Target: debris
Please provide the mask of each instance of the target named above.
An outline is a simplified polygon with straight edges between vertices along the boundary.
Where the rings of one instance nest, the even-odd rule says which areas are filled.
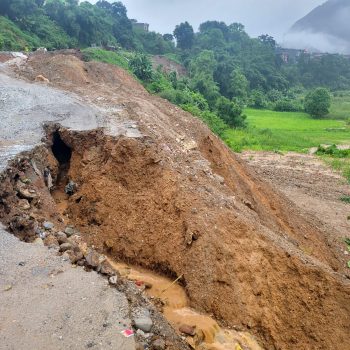
[[[37,197],[36,192],[34,190],[30,190],[26,188],[22,187],[18,187],[17,189],[19,197],[23,199],[31,200]]]
[[[53,182],[50,169],[51,168],[47,167],[44,170],[44,179],[45,183],[49,190],[50,192],[53,187]]]
[[[72,226],[68,226],[66,227],[64,232],[67,236],[68,237],[73,236],[71,235],[75,234],[75,231],[73,227]]]
[[[149,332],[150,332],[153,325],[153,322],[150,316],[150,313],[148,309],[143,308],[137,310],[136,315],[133,319],[135,327],[136,328],[148,333]]]
[[[12,289],[14,287],[11,285],[6,285],[4,289],[4,291],[8,291]]]
[[[67,242],[68,243],[64,243],[60,245],[60,252],[66,252],[68,250],[72,250],[73,246],[72,248],[72,244]]]
[[[47,230],[52,230],[54,228],[54,224],[51,222],[47,221],[46,220],[43,224],[44,229]]]
[[[109,283],[112,285],[117,285],[118,280],[118,276],[114,275],[116,276],[111,276],[109,279]]]
[[[124,330],[120,333],[123,334],[126,338],[127,336],[127,338],[132,336],[134,335],[134,331],[130,329],[125,329],[127,330]]]
[[[65,187],[65,193],[70,196],[72,196],[77,190],[77,185],[74,181],[70,180],[68,184]]]
[[[193,336],[196,334],[196,326],[192,326],[184,324],[180,326],[179,329],[180,332],[186,335]]]
[[[100,264],[106,259],[103,257],[98,253],[92,249],[89,249],[85,257],[87,265],[92,268],[97,269]]]
[[[152,349],[157,350],[164,350],[166,347],[165,341],[163,339],[159,338],[160,339],[156,339],[152,344]]]
[[[98,269],[98,273],[99,272],[104,275],[111,276],[115,275],[115,271],[111,265],[107,260],[105,260],[99,265]]]
[[[23,210],[29,210],[31,207],[27,199],[20,199],[18,203],[19,208]]]
[[[50,82],[49,79],[48,79],[42,75],[37,75],[39,76],[36,76],[35,80],[36,82],[40,82],[49,83]]]
[[[67,243],[68,241],[67,235],[63,232],[60,231],[55,234],[55,235],[59,244]]]
[[[58,246],[59,244],[58,240],[57,239],[54,235],[48,235],[44,240],[44,245],[49,247]]]

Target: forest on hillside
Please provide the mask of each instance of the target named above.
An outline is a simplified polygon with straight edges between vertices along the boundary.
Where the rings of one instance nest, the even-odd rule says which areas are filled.
[[[350,89],[350,61],[348,57],[335,54],[327,54],[315,57],[303,51],[295,62],[285,62],[277,52],[278,45],[272,36],[265,34],[253,39],[246,33],[244,25],[237,23],[227,24],[216,21],[209,21],[202,23],[196,32],[188,21],[177,25],[173,33],[162,34],[137,28],[128,17],[126,7],[120,2],[99,1],[95,4],[73,0],[2,0],[0,4],[0,50],[32,51],[39,47],[45,47],[49,50],[69,48],[86,48],[93,46],[115,48],[117,53],[123,51],[132,52],[134,56],[128,61],[128,65],[135,74],[147,87],[151,92],[156,93],[189,111],[202,117],[219,129],[222,127],[216,118],[218,116],[230,126],[245,126],[243,107],[248,105],[257,108],[269,108],[282,111],[299,111],[304,109],[304,98],[308,90],[322,87],[333,91]],[[152,72],[148,55],[165,55],[186,67],[189,76],[179,77],[159,71]]]

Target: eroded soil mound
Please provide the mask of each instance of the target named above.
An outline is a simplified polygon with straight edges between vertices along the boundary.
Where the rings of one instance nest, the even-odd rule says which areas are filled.
[[[323,231],[317,220],[303,213],[284,196],[261,179],[238,157],[234,154],[198,120],[162,99],[150,95],[132,78],[119,68],[99,63],[84,63],[75,57],[42,55],[31,58],[17,73],[32,80],[39,74],[46,76],[52,84],[75,92],[104,109],[118,106],[118,113],[114,108],[110,118],[127,118],[135,121],[143,134],[141,138],[107,137],[103,133],[77,134],[60,128],[59,135],[72,151],[67,177],[78,184],[78,191],[69,199],[66,213],[82,232],[86,241],[120,259],[143,265],[173,276],[183,275],[182,280],[193,306],[213,314],[219,319],[229,324],[248,328],[257,334],[267,349],[348,349],[348,336],[350,332],[350,288],[343,257],[338,254],[337,245],[331,232]]]

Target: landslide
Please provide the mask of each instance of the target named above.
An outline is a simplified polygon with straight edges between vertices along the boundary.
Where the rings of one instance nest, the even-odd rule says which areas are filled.
[[[17,73],[32,81],[39,73],[48,78],[52,85],[77,93],[89,102],[97,105],[113,118],[134,121],[142,133],[141,137],[108,137],[102,133],[78,134],[62,128],[58,131],[62,140],[72,151],[68,176],[78,184],[78,192],[69,199],[65,213],[79,228],[88,243],[118,259],[144,266],[174,277],[181,276],[192,306],[212,314],[219,320],[230,325],[248,328],[258,336],[267,349],[348,349],[348,336],[350,332],[350,282],[337,243],[330,232],[323,231],[318,221],[302,212],[283,195],[257,176],[239,157],[232,152],[197,119],[160,98],[148,94],[139,83],[118,67],[94,62],[85,63],[73,56],[48,54],[31,57],[25,65],[19,67]]]

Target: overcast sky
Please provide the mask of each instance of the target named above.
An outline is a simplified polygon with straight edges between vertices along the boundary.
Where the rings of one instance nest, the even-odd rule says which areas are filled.
[[[291,26],[297,20],[305,15],[316,6],[322,4],[326,0],[122,0],[128,11],[128,16],[150,24],[152,30],[163,33],[172,32],[176,24],[186,21],[190,22],[197,31],[199,24],[207,20],[215,20],[224,21],[228,24],[235,22],[239,22],[245,25],[248,33],[253,36],[257,36],[263,33],[267,33],[273,36],[280,41],[283,40],[283,35]],[[89,2],[97,2],[93,0]]]

